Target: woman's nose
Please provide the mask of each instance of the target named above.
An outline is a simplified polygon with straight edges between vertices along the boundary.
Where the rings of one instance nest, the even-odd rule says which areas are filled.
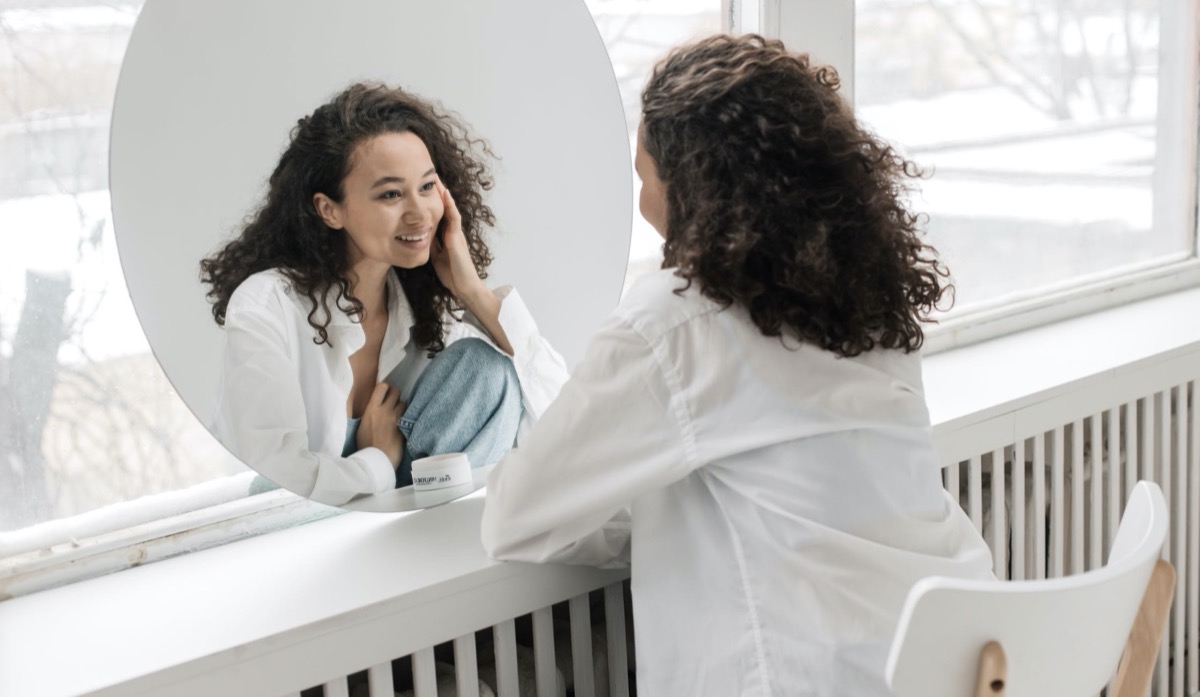
[[[403,223],[407,225],[416,225],[425,222],[428,218],[428,214],[423,205],[419,201],[408,203],[404,208],[401,218]]]

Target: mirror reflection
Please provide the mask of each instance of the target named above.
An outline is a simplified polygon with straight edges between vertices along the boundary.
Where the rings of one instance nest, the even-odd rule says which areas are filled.
[[[486,2],[422,3],[369,0],[346,5],[319,0],[149,2],[137,20],[122,69],[113,113],[110,176],[115,231],[130,295],[156,357],[181,397],[232,453],[261,474],[252,491],[280,486],[322,502],[368,510],[407,510],[437,503],[481,485],[477,470],[457,485],[416,496],[409,486],[413,461],[441,452],[463,452],[476,469],[498,460],[553,397],[590,333],[618,299],[628,256],[633,188],[621,102],[607,53],[583,1],[540,0],[506,5]],[[556,31],[527,40],[530,26],[554,26]]]
[[[494,463],[515,443],[519,424],[534,421],[568,376],[563,359],[538,332],[536,323],[514,288],[489,289],[484,282],[492,256],[483,231],[496,220],[483,195],[492,187],[488,147],[460,120],[418,94],[376,83],[355,83],[299,120],[271,176],[265,198],[238,235],[200,263],[215,321],[225,332],[215,425],[218,438],[238,457],[271,481],[324,503],[343,504],[355,497],[413,485],[412,461],[446,453],[464,453],[474,468]]]

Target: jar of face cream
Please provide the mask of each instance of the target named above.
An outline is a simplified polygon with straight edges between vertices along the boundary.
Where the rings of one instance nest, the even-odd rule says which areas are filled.
[[[445,453],[415,460],[412,464],[412,477],[414,490],[421,491],[440,489],[470,483],[472,479],[470,464],[467,454],[463,453]]]

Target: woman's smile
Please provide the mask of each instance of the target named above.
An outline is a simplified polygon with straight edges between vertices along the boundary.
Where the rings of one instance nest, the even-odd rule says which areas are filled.
[[[405,234],[397,235],[394,239],[407,248],[413,250],[418,250],[427,247],[431,237],[429,227],[422,230]]]

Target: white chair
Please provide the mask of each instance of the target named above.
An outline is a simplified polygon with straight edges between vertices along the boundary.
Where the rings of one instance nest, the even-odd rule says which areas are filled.
[[[1127,505],[1106,566],[1069,577],[1032,581],[970,581],[932,576],[917,583],[907,597],[887,663],[887,680],[896,697],[1001,697],[1094,697],[1112,680],[1107,697],[1143,697],[1147,691],[1174,590],[1174,569],[1160,557],[1168,529],[1168,510],[1160,487],[1145,480],[1137,484]]]

